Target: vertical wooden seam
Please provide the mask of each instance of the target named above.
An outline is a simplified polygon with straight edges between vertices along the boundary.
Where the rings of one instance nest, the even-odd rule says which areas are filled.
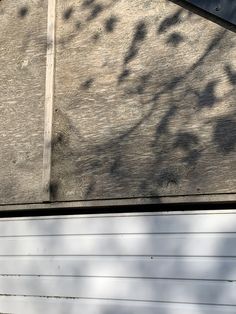
[[[52,142],[52,133],[53,111],[54,89],[54,82],[55,60],[55,34],[56,12],[56,0],[48,0],[47,35],[47,40],[46,63],[46,72],[45,95],[45,106],[44,129],[44,137],[43,160],[43,176],[42,180],[43,190],[43,194],[42,198],[43,202],[50,202],[50,192],[51,170]]]

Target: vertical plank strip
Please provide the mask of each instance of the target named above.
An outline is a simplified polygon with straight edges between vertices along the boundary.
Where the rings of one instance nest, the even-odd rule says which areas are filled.
[[[46,202],[50,201],[50,190],[51,168],[52,140],[52,128],[53,110],[54,88],[54,77],[55,55],[55,33],[56,11],[56,0],[48,0],[48,16],[47,33],[47,37],[46,74],[45,97],[45,113],[44,136],[44,140],[43,163],[43,201]]]

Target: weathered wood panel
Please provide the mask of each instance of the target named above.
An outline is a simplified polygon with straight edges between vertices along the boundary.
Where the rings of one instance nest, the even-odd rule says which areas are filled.
[[[0,27],[1,31],[0,42],[0,66],[1,70],[0,77],[0,114],[0,203],[18,203],[37,202],[41,201],[42,161],[44,107],[45,63],[46,41],[47,7],[47,1],[33,0],[29,0],[25,1],[21,0],[2,0],[0,3]]]
[[[56,94],[55,99],[52,182],[52,195],[55,200],[69,200],[203,194],[236,193],[236,113],[235,109],[236,91],[236,38],[235,33],[170,1],[116,0],[90,1],[58,0],[57,16]]]
[[[57,1],[57,34],[53,138],[52,145],[53,154],[52,177],[50,191],[52,200],[63,201],[142,197],[151,197],[219,194],[236,192],[236,116],[235,112],[236,86],[236,41],[235,32],[200,15],[170,1],[83,0],[79,2],[74,0]],[[0,119],[0,162],[0,204],[42,202],[43,143],[46,48],[47,1],[34,0],[13,2],[2,0],[0,4],[1,24],[0,55],[1,76],[0,108],[2,113]],[[51,143],[44,143],[44,147],[49,147]],[[47,169],[49,174],[50,160]]]

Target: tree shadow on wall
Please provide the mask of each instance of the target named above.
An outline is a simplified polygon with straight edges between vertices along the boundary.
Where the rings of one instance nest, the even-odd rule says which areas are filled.
[[[94,99],[103,107],[112,101],[100,97],[94,90],[103,77],[89,75],[78,81],[78,92],[70,91],[73,96],[68,102],[68,107],[58,107],[56,98],[55,116],[57,125],[53,143],[54,165],[52,187],[52,195],[55,200],[61,197],[61,183],[64,178],[79,178],[72,183],[81,185],[77,188],[84,188],[82,198],[87,199],[101,198],[108,195],[130,195],[130,190],[134,187],[131,196],[157,196],[169,189],[175,189],[178,193],[178,187],[189,175],[183,170],[199,169],[199,173],[195,172],[200,177],[206,175],[200,163],[207,149],[214,148],[211,156],[217,155],[223,160],[232,160],[236,146],[236,112],[234,107],[226,111],[235,94],[235,65],[228,60],[221,62],[219,66],[224,76],[209,79],[203,70],[211,59],[215,62],[225,50],[227,31],[223,28],[209,39],[206,48],[199,52],[198,58],[191,61],[187,67],[175,66],[171,61],[168,68],[161,68],[163,60],[158,60],[149,68],[142,66],[139,73],[135,68],[150,37],[151,27],[144,17],[134,22],[132,36],[121,59],[121,64],[113,81],[121,104],[127,99],[132,99],[126,106],[137,106],[141,113],[136,120],[126,120],[126,124],[117,127],[111,137],[106,137],[100,142],[94,137],[84,136],[80,119],[75,124],[70,113],[71,108],[80,112],[83,108],[82,98],[89,97]],[[38,218],[39,222],[33,228],[33,221],[28,221],[28,228],[11,228],[8,233],[1,234],[1,253],[8,252],[10,246],[13,254],[18,253],[18,261],[7,274],[15,278],[10,285],[1,288],[4,292],[20,287],[29,295],[34,291],[41,295],[29,297],[33,310],[36,297],[46,303],[53,300],[54,304],[61,302],[59,313],[78,313],[78,302],[83,302],[81,295],[87,293],[91,298],[102,290],[113,293],[114,300],[98,300],[105,306],[91,308],[92,299],[87,299],[83,313],[93,313],[94,308],[98,314],[157,313],[156,305],[163,306],[157,310],[159,314],[182,314],[185,307],[189,309],[188,304],[183,304],[186,300],[176,298],[182,290],[182,296],[194,298],[194,308],[187,313],[209,313],[206,296],[210,297],[213,304],[222,304],[213,308],[219,312],[223,307],[222,300],[229,298],[233,299],[234,294],[228,293],[234,285],[235,263],[234,240],[235,218],[229,219],[226,228],[222,228],[224,216],[216,225],[217,229],[209,231],[214,224],[209,221],[206,228],[206,219],[198,219],[199,215],[189,215],[177,225],[178,216],[174,214],[174,224],[169,215],[160,215],[161,222],[159,226],[153,215],[149,220],[144,217],[136,223],[130,221],[128,228],[139,226],[131,235],[120,227],[126,223],[129,216],[115,217],[119,223],[111,219],[101,226],[100,232],[93,230],[104,217],[92,217],[83,234],[77,223],[72,231],[59,217],[52,219]],[[163,36],[166,49],[170,46],[174,54],[178,54],[178,50],[189,38],[180,32],[177,26],[186,22],[192,13],[182,18],[182,10],[177,6],[176,11],[158,21],[155,30],[155,35]],[[66,23],[74,23],[76,31],[59,45],[67,45],[90,23],[94,21],[107,11],[99,9],[95,1],[89,0],[83,2],[84,7],[91,8],[83,21],[79,21],[75,18],[76,8],[62,12]],[[111,36],[119,29],[120,16],[115,19],[113,13],[102,20],[102,33]],[[82,292],[57,297],[54,290],[50,291],[51,281],[55,284],[54,289],[70,287],[72,277],[75,288],[80,287]],[[228,85],[227,91],[223,95],[218,93],[218,87],[224,78]],[[124,291],[136,294],[136,298],[125,295],[124,300],[116,299],[114,289],[124,296]],[[197,262],[197,266],[192,268],[189,277],[182,278],[187,271],[186,262]],[[196,120],[207,118],[201,126],[206,132],[193,126]],[[113,267],[102,268],[109,258],[121,268]],[[168,263],[168,268],[163,279],[163,274],[156,275],[161,263],[164,268]],[[20,273],[18,266],[24,262],[28,264],[26,273]],[[99,280],[88,281],[102,273],[104,280],[102,285],[98,285]],[[146,127],[153,131],[146,137],[139,136]],[[212,112],[219,104],[227,108],[220,113]],[[96,263],[91,262],[95,257],[104,261],[100,269]],[[40,259],[50,261],[48,269],[41,266]],[[73,266],[60,269],[67,260],[72,261]],[[153,298],[143,305],[144,293]],[[113,107],[107,106],[102,116],[106,117]],[[122,261],[129,265],[128,274],[124,272]],[[198,257],[193,257],[187,250],[200,252]],[[18,236],[9,238],[15,230],[22,230]],[[163,282],[159,295],[157,293],[157,282]],[[95,136],[105,123],[96,125]],[[109,189],[99,187],[105,179]],[[136,239],[136,245],[127,245],[132,239]],[[179,115],[183,119],[179,125],[176,119]],[[90,284],[81,285],[85,277]],[[91,243],[81,249],[80,243]],[[98,258],[98,242],[102,253]],[[6,263],[11,259],[16,257],[7,255]],[[205,136],[209,136],[211,142],[204,141]],[[227,306],[228,311],[235,310],[233,306]],[[105,285],[109,280],[113,280],[113,284]],[[135,278],[128,278],[132,271]],[[191,127],[185,127],[189,120]],[[171,301],[173,306],[164,304]],[[92,124],[89,116],[87,124]],[[229,50],[235,49],[233,43]],[[109,231],[104,234],[105,226]],[[165,223],[166,229],[160,229]],[[3,276],[7,277],[5,272],[1,271]],[[180,162],[176,166],[176,158]],[[27,223],[23,219],[19,223]],[[167,299],[167,295],[175,300]],[[163,75],[167,70],[169,75]],[[109,306],[108,302],[115,302]],[[86,110],[91,106],[90,102]],[[205,248],[209,248],[210,254]]]
[[[150,40],[152,30],[149,22],[144,18],[139,19],[134,22],[131,40],[123,56],[120,71],[116,78],[116,89],[120,96],[121,103],[128,97],[141,108],[141,118],[115,133],[113,137],[108,140],[104,139],[100,145],[96,140],[90,141],[83,137],[83,131],[80,126],[76,126],[61,108],[57,108],[57,116],[64,121],[66,127],[69,131],[64,134],[58,129],[55,135],[53,143],[55,170],[52,184],[57,187],[57,192],[52,196],[56,200],[58,190],[63,179],[56,180],[61,161],[78,159],[66,176],[75,176],[83,178],[92,178],[86,184],[82,198],[89,199],[98,198],[133,197],[155,197],[169,193],[175,195],[182,192],[181,187],[182,182],[188,180],[191,187],[188,193],[203,193],[202,186],[203,180],[197,182],[196,178],[206,171],[201,160],[212,158],[215,153],[220,158],[224,158],[234,151],[236,141],[235,126],[235,113],[234,109],[228,114],[218,116],[213,112],[234,97],[235,75],[236,71],[234,65],[221,59],[218,66],[223,73],[230,87],[226,93],[219,95],[220,86],[223,82],[221,77],[213,78],[208,78],[204,70],[213,59],[217,64],[217,59],[221,53],[225,53],[226,36],[230,36],[228,30],[235,32],[235,27],[211,15],[210,20],[224,27],[215,32],[208,40],[208,44],[187,67],[176,67],[170,62],[167,69],[168,75],[163,73],[158,58],[155,67],[150,67],[137,71],[136,65],[139,60],[143,61],[142,51]],[[209,15],[190,5],[186,5],[179,1],[183,7],[177,7],[174,12],[158,21],[156,28],[156,36],[164,41],[167,49],[178,55],[191,38],[191,32],[188,36],[180,30],[191,18],[199,15],[208,19]],[[103,34],[100,32],[97,39],[110,33],[118,32],[123,16],[115,16],[114,10],[118,1],[104,3],[97,8],[99,3],[95,1],[84,1],[81,6],[87,13],[80,25],[80,31],[85,30],[88,24],[94,23],[99,17],[102,22]],[[78,87],[78,92],[74,95],[68,110],[80,110],[77,104],[87,97],[93,97],[98,104],[100,99],[96,97],[96,86],[102,78],[89,75]],[[196,114],[201,115],[211,116],[202,127],[207,129],[207,125],[211,127],[210,133],[204,135],[202,131],[191,126],[187,127],[181,124],[175,129],[174,125],[183,115],[183,121],[191,121]],[[151,129],[146,143],[136,140],[144,127]],[[64,46],[79,35],[75,32],[62,40]],[[65,22],[76,23],[76,18],[71,15]],[[71,138],[78,138],[78,149],[74,145]],[[203,140],[205,135],[210,137],[210,144]],[[136,141],[138,146],[134,149],[132,145],[132,141]],[[63,17],[67,11],[75,12],[76,8],[65,10]],[[230,52],[234,47],[233,42],[228,47]],[[114,9],[109,17],[110,8]],[[98,130],[101,123],[98,118]],[[188,99],[192,100],[187,107]],[[59,37],[58,45],[62,44]],[[142,143],[144,147],[147,151],[142,150]],[[103,183],[108,187],[103,189]],[[165,105],[161,105],[165,98]],[[75,134],[70,137],[69,132]],[[194,178],[189,177],[190,172]],[[155,118],[157,122],[154,128]]]
[[[166,48],[172,56],[180,54],[189,43],[191,36],[183,32],[183,26],[193,17],[200,16],[208,19],[224,27],[209,38],[207,47],[187,67],[175,66],[171,61],[168,67],[162,69],[158,56],[153,56],[153,66],[144,67],[143,51],[153,38],[153,25],[146,16],[134,18],[131,35],[121,58],[122,62],[115,78],[115,91],[121,104],[129,98],[129,105],[140,111],[140,119],[130,120],[125,127],[118,127],[116,132],[110,124],[110,129],[115,135],[105,139],[101,142],[87,140],[83,135],[80,125],[76,126],[67,113],[60,108],[55,107],[55,118],[62,118],[65,124],[65,133],[60,127],[54,132],[53,147],[54,153],[52,187],[52,199],[57,199],[62,181],[67,177],[87,177],[83,194],[74,198],[91,199],[97,198],[130,197],[156,197],[170,193],[174,195],[180,193],[183,180],[187,180],[190,172],[199,177],[203,170],[201,160],[206,158],[209,149],[213,148],[209,156],[215,153],[222,158],[231,158],[235,148],[235,111],[218,115],[212,113],[219,106],[223,106],[222,102],[232,101],[236,82],[236,68],[229,60],[220,60],[219,66],[224,76],[215,78],[208,78],[204,73],[204,67],[213,60],[216,64],[220,54],[225,52],[225,37],[229,35],[228,29],[234,32],[236,28],[182,1],[170,1],[179,4],[170,14],[155,20],[155,28],[156,40],[162,40],[159,45]],[[125,17],[115,10],[120,1],[98,1],[84,0],[78,8],[83,13],[77,16],[78,6],[67,6],[58,17],[67,25],[73,25],[73,31],[65,37],[57,37],[57,47],[65,47],[87,30],[93,49],[97,49],[101,39],[106,40],[108,46],[112,37],[117,35]],[[78,104],[88,96],[109,107],[109,101],[97,97],[96,88],[103,78],[92,74],[78,81],[78,91],[71,96],[72,100],[67,109],[80,111]],[[193,119],[194,115],[202,115],[210,117],[202,127],[211,129],[211,144],[207,146],[203,139],[204,134],[192,127],[185,128],[184,125],[173,128],[176,122],[181,115],[185,121]],[[26,20],[31,13],[32,8],[26,4],[16,11],[18,18]],[[230,85],[226,93],[219,95],[219,89],[224,80]],[[192,193],[200,193],[202,181],[193,183]],[[147,138],[137,139],[145,127],[150,129]],[[109,188],[104,192],[97,186],[102,186],[104,175],[106,179],[103,183]],[[100,23],[100,31],[89,27]],[[77,138],[78,146],[72,145],[72,137]],[[191,110],[184,105],[191,98]],[[64,168],[69,170],[65,177],[60,171]],[[71,159],[71,169],[64,165]],[[142,69],[137,70],[138,61]],[[101,122],[98,118],[98,131]],[[229,50],[233,49],[233,40]],[[105,118],[108,109],[104,109]],[[24,48],[30,43],[24,43]],[[188,84],[192,79],[194,84]],[[110,68],[105,64],[104,69]],[[136,146],[131,145],[135,140]]]

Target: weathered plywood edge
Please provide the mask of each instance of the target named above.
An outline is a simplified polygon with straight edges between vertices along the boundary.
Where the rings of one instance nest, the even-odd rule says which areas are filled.
[[[50,0],[48,3],[48,15],[47,38],[47,52],[46,73],[45,96],[45,112],[44,135],[44,141],[43,164],[43,176],[42,180],[43,190],[43,201],[50,201],[50,191],[51,169],[52,141],[52,131],[53,111],[54,89],[54,81],[55,59],[55,34],[56,12],[56,0]]]
[[[157,205],[156,210],[164,210],[158,207],[162,205],[190,205],[189,211],[191,210],[191,206],[204,203],[207,211],[207,205],[216,204],[224,206],[228,204],[236,204],[236,194],[219,194],[217,195],[199,195],[177,196],[170,196],[155,198],[134,198],[102,200],[75,201],[63,202],[34,203],[24,204],[20,204],[0,205],[0,212],[21,211],[34,211],[60,209],[91,209],[91,211],[97,208],[107,208],[107,212],[111,212],[111,207],[133,206],[152,205]],[[219,210],[215,211],[219,213]]]

